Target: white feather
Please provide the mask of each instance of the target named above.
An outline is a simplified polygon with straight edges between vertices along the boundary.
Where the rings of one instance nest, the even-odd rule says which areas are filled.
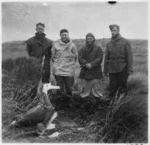
[[[56,125],[51,123],[47,125],[46,130],[54,129]]]
[[[50,138],[57,137],[61,134],[58,132],[53,133],[52,135],[48,136]]]
[[[58,115],[57,112],[54,112],[54,113],[51,118],[49,122],[48,121],[46,129],[54,129],[55,128],[55,124],[52,124],[53,121],[57,116]]]

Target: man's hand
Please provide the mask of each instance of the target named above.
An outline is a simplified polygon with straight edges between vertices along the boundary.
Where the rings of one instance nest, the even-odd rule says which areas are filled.
[[[88,69],[91,69],[92,67],[90,63],[89,63],[84,66]]]

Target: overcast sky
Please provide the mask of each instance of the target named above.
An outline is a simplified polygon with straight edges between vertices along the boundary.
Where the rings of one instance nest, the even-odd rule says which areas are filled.
[[[35,24],[38,22],[44,22],[46,26],[45,32],[48,38],[55,40],[59,38],[59,33],[60,29],[65,28],[69,30],[71,38],[85,38],[85,35],[89,32],[93,33],[97,39],[106,38],[110,38],[110,32],[109,27],[108,29],[109,24],[116,24],[120,25],[121,31],[122,36],[128,38],[137,38],[148,39],[148,2],[128,2],[124,3],[120,2],[114,5],[111,5],[106,2],[92,3],[73,3],[61,2],[57,3],[51,2],[46,3],[42,2],[33,3],[29,2],[20,2],[6,3],[2,2],[2,42],[16,40],[25,40],[34,35],[35,31]]]

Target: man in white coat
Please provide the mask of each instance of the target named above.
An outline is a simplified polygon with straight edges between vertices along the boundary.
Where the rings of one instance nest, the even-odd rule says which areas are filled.
[[[75,45],[69,37],[69,33],[67,29],[64,29],[60,30],[60,39],[55,42],[54,43],[52,48],[52,52],[53,70],[53,75],[54,75],[58,86],[60,86],[60,89],[59,94],[62,95],[66,96],[66,97],[71,99],[72,97],[72,91],[74,82],[75,70],[76,64],[75,66],[77,59],[77,50]]]

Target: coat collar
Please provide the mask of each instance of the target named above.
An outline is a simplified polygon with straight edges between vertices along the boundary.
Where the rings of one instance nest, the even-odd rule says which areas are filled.
[[[58,49],[64,50],[68,49],[72,49],[72,46],[71,48],[72,44],[72,43],[71,39],[70,42],[66,43],[62,42],[60,38],[59,40],[56,41],[55,46],[59,48]]]
[[[41,34],[35,33],[35,41],[41,45],[44,43],[46,36],[45,38],[46,34],[44,33]]]
[[[58,41],[58,42],[60,45],[64,45],[65,46],[66,45],[67,46],[71,44],[72,42],[71,38],[68,43],[64,43],[60,38]]]
[[[44,38],[46,35],[45,33],[39,34],[40,33],[35,33],[35,36],[39,38],[42,37]]]
[[[95,41],[90,47],[86,45],[85,48],[86,52],[89,53],[92,51],[93,51],[93,50],[95,46]]]
[[[118,36],[115,38],[111,38],[111,42],[115,42],[121,39],[122,37],[119,33]]]

